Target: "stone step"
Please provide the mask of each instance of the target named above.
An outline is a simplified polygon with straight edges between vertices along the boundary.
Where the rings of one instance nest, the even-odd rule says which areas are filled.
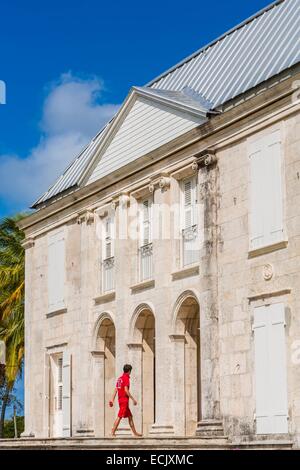
[[[33,449],[37,450],[45,449],[102,450],[175,450],[247,450],[251,449],[255,450],[259,449],[263,450],[276,449],[292,449],[292,441],[275,440],[253,441],[237,443],[230,443],[226,438],[218,436],[204,438],[194,437],[173,437],[130,438],[126,437],[122,438],[59,438],[55,439],[51,438],[43,439],[26,438],[16,439],[0,439],[0,450],[9,449]]]
[[[198,421],[196,435],[200,437],[210,436],[212,437],[216,436],[220,436],[224,437],[223,421],[213,420],[204,420],[199,422]]]

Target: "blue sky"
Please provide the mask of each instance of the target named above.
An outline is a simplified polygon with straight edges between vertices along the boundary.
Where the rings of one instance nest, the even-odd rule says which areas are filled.
[[[143,85],[168,68],[270,3],[268,0],[223,0],[157,1],[146,2],[129,0],[105,2],[97,0],[54,0],[47,2],[32,0],[5,0],[1,4],[0,53],[0,79],[5,81],[7,88],[7,103],[0,106],[0,217],[26,209],[54,180],[72,158],[117,110],[132,85]]]

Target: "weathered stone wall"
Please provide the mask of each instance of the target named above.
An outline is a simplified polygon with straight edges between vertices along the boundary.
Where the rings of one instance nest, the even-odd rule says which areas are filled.
[[[134,332],[134,325],[140,306],[144,306],[155,315],[156,373],[156,420],[151,432],[184,434],[184,425],[177,422],[177,416],[183,416],[183,392],[184,370],[182,370],[183,339],[175,320],[182,301],[189,297],[197,301],[200,307],[201,367],[201,420],[223,420],[226,434],[233,436],[247,435],[253,438],[255,431],[254,361],[252,325],[253,306],[264,302],[268,292],[268,302],[282,300],[286,306],[286,322],[290,431],[296,438],[300,433],[300,392],[299,365],[292,362],[292,348],[295,341],[300,340],[299,308],[300,300],[300,177],[300,118],[298,113],[281,119],[284,138],[283,150],[285,191],[284,196],[285,218],[288,246],[250,258],[248,221],[249,203],[249,163],[247,155],[247,139],[250,134],[263,130],[255,129],[236,136],[234,131],[223,135],[232,142],[218,143],[217,137],[211,136],[207,144],[216,148],[217,163],[207,167],[199,166],[198,173],[198,198],[204,205],[204,244],[201,250],[199,268],[186,273],[179,268],[179,246],[177,240],[156,240],[154,247],[154,283],[147,287],[137,286],[137,242],[133,240],[121,240],[116,243],[116,283],[115,296],[101,298],[99,272],[101,248],[95,227],[98,215],[73,219],[66,224],[66,300],[67,312],[52,316],[47,315],[47,232],[35,237],[33,246],[26,249],[26,334],[25,397],[26,433],[34,433],[36,437],[46,437],[49,433],[49,405],[47,355],[67,349],[72,353],[72,433],[89,435],[103,432],[104,404],[97,396],[96,375],[102,373],[102,356],[96,345],[97,330],[102,318],[108,317],[114,322],[116,331],[116,375],[120,373],[123,364],[129,361],[134,363],[140,353]],[[163,189],[155,185],[154,203],[179,204],[179,182],[170,173],[170,187]],[[264,267],[271,263],[274,273],[270,281],[264,278]],[[132,388],[133,394],[140,388],[139,378],[133,372]],[[135,199],[131,195],[122,210],[126,212]],[[147,178],[151,178],[153,169],[149,168]]]

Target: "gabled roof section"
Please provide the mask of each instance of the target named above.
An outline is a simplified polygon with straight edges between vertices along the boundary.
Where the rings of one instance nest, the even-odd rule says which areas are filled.
[[[200,93],[196,93],[191,89],[187,87],[179,91],[167,90],[156,89],[148,87],[134,87],[134,89],[142,95],[150,98],[153,100],[157,99],[157,100],[170,106],[195,115],[201,115],[205,118],[213,107],[213,103],[205,99]]]
[[[76,157],[69,165],[64,172],[56,181],[38,200],[34,202],[31,208],[36,208],[60,194],[63,195],[72,191],[78,188],[80,175],[82,174],[88,165],[95,150],[99,145],[104,136],[105,130],[109,124],[107,124],[92,140]]]
[[[79,187],[87,181],[91,182],[93,179],[89,180],[88,176],[91,172],[101,152],[109,143],[125,115],[128,113],[135,100],[139,97],[155,104],[169,108],[169,110],[189,116],[192,124],[190,125],[186,123],[182,127],[182,132],[185,128],[186,131],[193,127],[205,122],[210,109],[210,104],[199,95],[187,89],[179,92],[175,92],[155,90],[145,87],[132,87],[127,97],[122,106],[112,120],[104,127],[67,168],[65,171],[50,189],[32,205],[32,208],[37,208],[47,201],[55,197],[59,194],[63,195],[72,191]],[[174,120],[169,124],[174,125]]]
[[[201,98],[197,99],[184,92],[161,92],[141,87],[133,87],[123,105],[116,115],[98,148],[81,178],[81,184],[85,185],[93,182],[153,151],[183,134],[207,121],[208,107]]]
[[[262,83],[288,69],[300,61],[300,47],[299,43],[300,33],[300,0],[278,0],[257,13],[185,59],[150,82],[146,86],[133,88],[129,94],[122,107],[115,117],[91,142],[76,158],[57,181],[32,207],[38,208],[45,203],[76,189],[86,182],[86,176],[96,160],[104,140],[108,133],[112,133],[128,102],[134,94],[168,106],[174,110],[179,109],[196,118],[206,115],[210,116],[216,109],[220,110],[224,104],[252,89]]]

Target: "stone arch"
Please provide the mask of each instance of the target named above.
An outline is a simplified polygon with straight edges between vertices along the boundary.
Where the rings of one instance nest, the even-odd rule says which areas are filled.
[[[184,303],[190,299],[197,303],[200,307],[200,303],[199,298],[195,290],[191,289],[190,289],[181,293],[177,299],[173,308],[172,315],[172,322],[171,324],[172,334],[176,335],[177,334],[183,334],[182,331],[183,330],[182,326],[178,321],[178,320],[182,315],[178,316],[180,313],[181,308]]]
[[[95,323],[93,328],[92,341],[92,351],[104,351],[104,345],[103,343],[99,343],[99,338],[100,328],[104,326],[103,322],[109,323],[107,322],[110,321],[114,326],[115,324],[114,317],[111,312],[107,311],[105,311],[100,314]]]
[[[174,367],[174,387],[176,386],[175,381],[182,383],[182,388],[178,405],[181,410],[181,429],[185,435],[194,435],[196,431],[198,422],[201,420],[201,364],[200,329],[200,305],[197,294],[193,290],[189,290],[182,293],[177,300],[173,312],[173,333],[170,337],[174,344],[174,356],[178,358]]]
[[[130,325],[130,336],[131,341],[128,345],[130,349],[130,359],[133,366],[133,373],[135,392],[138,400],[137,419],[137,425],[142,430],[144,435],[147,435],[155,420],[155,318],[153,306],[147,303],[142,303],[135,308]]]
[[[114,419],[114,410],[107,406],[115,386],[116,374],[116,330],[113,316],[108,312],[103,312],[98,318],[94,328],[93,343],[94,348],[92,352],[93,360],[94,406],[95,432],[96,436],[108,436],[112,427]]]
[[[150,312],[156,320],[155,316],[154,309],[153,305],[150,303],[140,303],[135,309],[132,315],[129,326],[129,338],[131,343],[137,343],[141,340],[140,335],[136,330],[137,322],[140,316],[143,312]]]

